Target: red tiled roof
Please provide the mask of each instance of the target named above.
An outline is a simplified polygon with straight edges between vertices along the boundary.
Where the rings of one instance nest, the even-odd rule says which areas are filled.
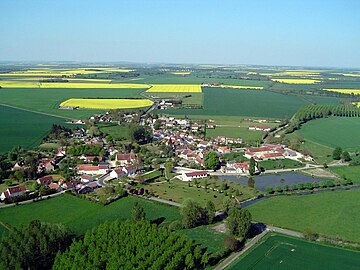
[[[208,171],[197,171],[193,172],[186,173],[184,174],[188,177],[200,176],[209,174],[206,172]]]
[[[41,183],[53,182],[51,181],[53,181],[53,177],[50,175],[46,176],[45,176],[38,179]]]
[[[95,171],[99,170],[99,166],[95,166],[86,164],[81,164],[77,166],[77,169],[80,171]]]
[[[9,187],[7,190],[9,194],[10,195],[16,193],[23,192],[21,191],[26,191],[26,187],[23,185],[15,187]]]

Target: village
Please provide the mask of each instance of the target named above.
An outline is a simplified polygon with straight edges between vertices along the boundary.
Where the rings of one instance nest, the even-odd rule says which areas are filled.
[[[204,130],[217,128],[211,120],[205,124],[187,119],[178,119],[173,117],[149,115],[145,118],[141,118],[141,126],[151,129],[152,138],[150,142],[140,146],[151,152],[151,156],[159,156],[162,161],[155,165],[148,161],[144,155],[137,153],[138,149],[131,149],[125,152],[123,147],[118,147],[108,144],[103,135],[93,135],[84,128],[72,130],[67,136],[76,140],[77,144],[58,148],[56,152],[39,160],[37,166],[37,189],[43,188],[42,194],[51,194],[70,191],[76,194],[85,194],[102,187],[109,187],[109,182],[121,185],[127,190],[131,190],[132,184],[144,180],[143,176],[156,171],[163,170],[167,161],[171,161],[172,172],[178,175],[173,176],[182,181],[190,181],[201,178],[205,178],[213,174],[247,176],[266,173],[257,163],[261,161],[288,159],[298,161],[311,161],[311,157],[306,156],[283,145],[273,144],[264,144],[258,147],[245,147],[242,138],[232,138],[220,136],[210,140],[204,138]],[[28,191],[24,184],[14,187],[10,187],[0,195],[0,200],[13,202],[24,199],[33,199],[35,193]],[[113,122],[111,114],[107,113],[102,115],[95,115],[89,119],[94,122]],[[126,124],[140,117],[136,114],[124,114],[118,124]],[[210,153],[215,154],[217,165],[211,168],[205,164],[206,156]],[[79,144],[83,145],[98,152],[98,155],[91,155],[85,151],[74,154],[80,146]],[[60,166],[73,173],[64,177],[60,174],[53,176]],[[23,162],[18,162],[13,166],[12,171],[19,171],[28,169]],[[251,125],[248,130],[259,130],[268,131],[272,128],[261,125]],[[234,155],[242,155],[242,162],[230,157]],[[251,160],[255,162],[251,170]]]

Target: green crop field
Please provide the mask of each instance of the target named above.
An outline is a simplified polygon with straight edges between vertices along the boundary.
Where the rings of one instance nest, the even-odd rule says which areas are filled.
[[[338,167],[329,167],[329,170],[334,173],[335,173],[340,176],[338,177],[349,179],[353,181],[354,183],[359,184],[360,184],[360,166],[340,166]]]
[[[57,109],[61,102],[71,98],[130,98],[139,97],[139,93],[143,92],[146,89],[84,89],[86,88],[72,89],[0,89],[0,99],[1,103],[27,109],[29,110],[42,112],[76,119],[80,118],[85,119],[96,113],[104,112],[106,110],[73,110],[63,110]]]
[[[251,250],[242,256],[229,266],[226,270],[249,269],[305,269],[309,270],[328,269],[348,270],[353,269],[358,269],[360,262],[360,254],[359,252],[326,246],[278,234],[273,234],[264,239]]]
[[[296,132],[307,140],[312,141],[316,143],[322,144],[326,146],[334,148],[339,146],[346,150],[352,151],[360,148],[359,140],[360,134],[360,118],[333,117],[329,118],[324,118],[311,121],[303,125],[300,130]]]
[[[21,146],[28,149],[33,147],[40,143],[43,137],[47,135],[51,128],[52,124],[62,124],[65,120],[60,118],[26,111],[16,109],[4,106],[0,106],[0,152],[11,150],[15,146]]]
[[[37,219],[43,222],[56,223],[61,223],[67,225],[71,231],[79,235],[85,233],[85,231],[107,220],[111,221],[117,219],[125,220],[131,217],[131,209],[136,201],[145,209],[147,219],[152,220],[164,217],[165,223],[169,223],[180,218],[180,213],[177,208],[151,201],[129,196],[121,199],[106,206],[104,206],[65,194],[51,199],[39,202],[23,205],[0,209],[0,221],[16,227],[26,224],[32,220]]]
[[[360,205],[360,189],[355,190],[332,192],[327,192],[310,195],[278,197],[266,199],[248,207],[252,215],[254,220],[265,223],[298,231],[303,231],[306,229],[310,229],[315,232],[325,235],[334,236],[338,236],[347,240],[360,242],[360,232],[357,225],[360,224],[360,217],[359,213]]]
[[[166,113],[179,115],[208,115],[231,116],[265,117],[270,118],[281,118],[290,117],[301,107],[309,104],[309,102],[297,96],[280,94],[261,90],[243,90],[235,89],[213,88],[203,88],[204,98],[204,105],[203,109],[189,109],[167,110]]]

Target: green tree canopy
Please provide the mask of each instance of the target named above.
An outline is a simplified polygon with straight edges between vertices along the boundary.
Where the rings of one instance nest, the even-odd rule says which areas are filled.
[[[237,237],[242,238],[246,237],[251,225],[251,216],[250,212],[246,209],[241,209],[233,208],[229,211],[229,215],[226,221],[227,221],[227,228],[231,234]]]
[[[57,254],[53,268],[54,270],[73,269],[82,269],[86,270],[101,269],[187,269],[200,268],[207,255],[200,247],[194,246],[190,240],[177,233],[172,233],[167,230],[159,228],[146,221],[134,222],[128,220],[123,223],[116,221],[111,223],[106,222],[86,233],[84,239],[79,241],[73,242],[69,249],[62,253]]]
[[[63,251],[71,244],[71,238],[66,228],[61,225],[56,225],[44,224],[37,220],[30,222],[28,226],[23,227],[18,230],[14,228],[12,233],[5,237],[0,242],[0,269],[50,269],[58,251]]]
[[[219,159],[215,152],[210,152],[206,154],[204,158],[204,164],[206,169],[212,170],[216,170],[218,166],[219,162]]]

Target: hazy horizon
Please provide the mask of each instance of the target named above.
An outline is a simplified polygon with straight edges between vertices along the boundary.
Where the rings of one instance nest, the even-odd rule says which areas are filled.
[[[119,62],[161,64],[201,64],[311,67],[346,68],[360,68],[360,56],[357,46],[360,42],[360,36],[353,34],[358,31],[360,24],[357,13],[360,7],[360,1],[304,1],[294,3],[287,1],[221,1],[213,0],[205,2],[179,1],[95,1],[48,1],[2,0],[0,4],[3,13],[0,19],[0,33],[3,41],[0,45],[0,61],[35,62],[75,62],[114,63]]]

